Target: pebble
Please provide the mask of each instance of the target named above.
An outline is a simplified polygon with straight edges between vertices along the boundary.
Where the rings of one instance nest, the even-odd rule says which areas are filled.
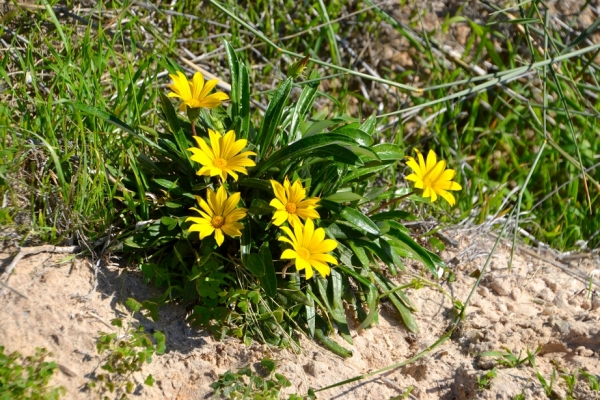
[[[486,287],[482,286],[479,286],[477,290],[478,293],[481,297],[486,298],[489,296],[489,291]]]
[[[516,287],[511,291],[511,292],[510,296],[512,300],[517,301],[520,299],[522,293],[520,288]]]
[[[552,290],[548,288],[543,288],[537,295],[537,297],[542,299],[548,302],[553,302],[555,296]]]
[[[581,304],[581,308],[585,310],[590,310],[591,308],[591,304],[590,300],[586,298],[587,299],[582,300]]]
[[[501,296],[507,296],[510,294],[511,290],[511,286],[509,281],[504,278],[493,278],[491,285],[492,290]]]
[[[575,349],[576,353],[583,357],[589,357],[593,356],[594,352],[590,349],[588,349],[584,346],[579,346],[576,350]]]
[[[560,288],[560,284],[554,280],[548,277],[544,277],[543,280],[546,284],[553,292],[557,292]]]
[[[571,326],[570,326],[569,322],[559,319],[557,319],[554,323],[554,325],[562,335],[566,335],[569,334]]]
[[[569,303],[569,293],[563,290],[561,290],[557,292],[553,302],[557,307],[563,310],[568,310],[572,308],[572,307]]]

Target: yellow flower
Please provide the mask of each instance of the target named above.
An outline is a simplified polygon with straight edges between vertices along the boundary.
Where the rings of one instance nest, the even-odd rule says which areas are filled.
[[[282,259],[295,259],[295,265],[297,270],[306,269],[306,279],[310,279],[313,275],[312,267],[316,268],[323,277],[330,275],[330,268],[327,263],[338,265],[337,260],[332,256],[326,253],[333,251],[338,245],[337,241],[330,239],[325,239],[325,232],[323,228],[314,229],[314,224],[311,219],[307,219],[304,227],[300,221],[293,226],[294,232],[287,227],[280,227],[289,237],[280,236],[278,241],[283,241],[292,245],[293,249],[285,249],[281,256]]]
[[[195,73],[192,81],[189,81],[183,73],[177,71],[176,75],[172,74],[168,75],[173,79],[173,84],[167,86],[174,92],[169,93],[168,97],[179,97],[182,101],[180,106],[180,110],[185,111],[187,106],[191,108],[215,108],[222,104],[223,101],[229,100],[229,96],[222,92],[217,92],[211,95],[208,95],[217,84],[219,80],[217,79],[210,80],[205,83],[204,79],[201,73],[197,72]]]
[[[226,189],[222,186],[215,192],[209,188],[207,190],[207,202],[199,196],[195,196],[202,210],[192,207],[192,209],[200,213],[201,217],[189,217],[185,220],[194,222],[189,228],[189,232],[197,231],[200,235],[200,240],[214,233],[216,241],[219,247],[223,243],[225,234],[232,237],[241,236],[240,230],[243,229],[243,225],[237,221],[243,219],[246,215],[247,209],[243,208],[235,208],[240,200],[240,192],[232,194],[228,199]]]
[[[436,200],[438,195],[444,198],[451,206],[456,203],[454,196],[448,190],[458,191],[462,189],[461,185],[451,180],[456,176],[456,171],[451,169],[446,169],[446,163],[443,159],[438,162],[434,151],[430,150],[425,161],[420,151],[415,148],[419,161],[418,163],[413,157],[407,156],[408,161],[405,163],[415,172],[406,177],[407,180],[415,182],[415,188],[419,189],[423,189],[423,197],[431,197],[432,203]]]
[[[306,195],[306,191],[298,178],[292,186],[286,176],[283,186],[275,180],[270,180],[276,197],[269,204],[276,209],[273,218],[275,225],[279,226],[287,220],[292,227],[301,223],[299,216],[305,220],[321,218],[315,208],[320,199],[318,197],[305,199]]]
[[[235,133],[232,129],[223,136],[218,132],[208,129],[211,147],[209,147],[205,140],[197,136],[193,136],[199,147],[192,147],[187,149],[193,153],[190,159],[204,165],[197,173],[199,175],[214,176],[219,175],[225,181],[229,173],[237,182],[238,176],[237,172],[242,173],[247,175],[246,167],[256,166],[255,162],[246,157],[257,154],[250,151],[240,152],[247,144],[247,140],[241,139],[236,141]]]

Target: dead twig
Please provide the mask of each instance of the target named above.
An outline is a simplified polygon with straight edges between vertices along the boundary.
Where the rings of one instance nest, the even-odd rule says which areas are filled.
[[[19,252],[14,258],[11,263],[7,268],[2,276],[1,282],[3,286],[0,290],[0,296],[3,294],[4,290],[7,286],[8,281],[12,272],[18,263],[23,257],[36,254],[43,253],[66,254],[70,254],[78,252],[80,250],[79,246],[62,246],[45,245],[41,246],[20,248]]]

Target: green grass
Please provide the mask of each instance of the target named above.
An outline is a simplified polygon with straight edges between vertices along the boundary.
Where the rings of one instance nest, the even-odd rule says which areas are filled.
[[[170,14],[110,1],[93,8],[100,21],[94,25],[89,11],[78,21],[55,6],[38,9],[17,8],[3,17],[3,39],[14,48],[0,59],[0,73],[4,78],[0,111],[1,166],[0,188],[7,204],[0,217],[5,225],[13,223],[23,236],[35,241],[60,242],[76,235],[92,241],[103,236],[111,225],[125,232],[147,216],[142,210],[135,219],[118,216],[123,203],[114,196],[133,157],[146,146],[143,141],[91,115],[84,106],[111,113],[127,124],[152,134],[157,123],[157,94],[168,80],[164,75],[165,67],[181,61],[182,47],[203,58],[199,63],[227,81],[228,72],[221,37],[231,41],[240,60],[249,67],[249,76],[256,102],[264,103],[274,83],[283,80],[285,71],[296,58],[288,54],[308,54],[321,60],[324,91],[319,94],[329,118],[347,113],[360,118],[370,115],[379,104],[364,97],[359,85],[382,92],[383,85],[345,72],[358,69],[336,37],[353,39],[359,32],[374,42],[381,39],[377,26],[385,21],[412,44],[414,70],[402,73],[384,66],[378,71],[386,85],[422,87],[424,94],[406,91],[408,104],[421,107],[417,114],[426,124],[416,130],[414,124],[392,124],[396,114],[407,117],[406,107],[399,108],[396,95],[387,95],[377,123],[383,135],[406,147],[433,148],[455,167],[465,190],[460,193],[458,207],[441,219],[450,222],[468,218],[479,224],[520,204],[519,226],[540,241],[560,249],[572,249],[578,241],[592,238],[587,247],[596,248],[600,242],[600,218],[590,212],[600,206],[598,157],[600,150],[598,119],[598,67],[589,60],[594,52],[577,55],[560,62],[560,71],[538,69],[525,77],[449,100],[449,96],[487,81],[465,82],[477,77],[471,67],[488,65],[488,72],[511,70],[547,58],[541,51],[545,39],[550,56],[571,52],[563,30],[547,27],[537,1],[524,5],[522,11],[535,44],[520,32],[503,38],[501,12],[490,19],[498,23],[481,26],[457,14],[440,25],[443,32],[458,24],[468,24],[473,31],[461,60],[452,59],[432,37],[422,36],[421,19],[415,15],[401,23],[368,2],[354,4],[321,2],[291,11],[297,5],[291,1],[262,2],[223,4],[242,24],[212,5],[203,6],[200,13],[194,2],[178,2]],[[547,142],[535,167],[536,152],[544,145],[543,126],[547,128]],[[586,181],[580,178],[581,163],[589,170]],[[503,45],[501,53],[494,48],[493,38]],[[524,191],[512,190],[523,186],[530,171],[531,176]],[[414,85],[408,77],[418,77],[423,84]],[[356,13],[347,18],[339,18],[342,11]],[[391,184],[403,183],[392,175]]]

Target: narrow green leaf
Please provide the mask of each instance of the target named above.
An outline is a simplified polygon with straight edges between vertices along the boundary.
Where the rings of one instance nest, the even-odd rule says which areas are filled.
[[[326,198],[323,199],[326,200],[338,203],[342,203],[355,201],[363,199],[361,198],[363,197],[355,193],[348,191],[344,191],[342,192],[338,192],[332,195],[326,197]]]
[[[347,136],[335,134],[320,134],[303,138],[289,145],[282,148],[268,157],[268,159],[262,161],[256,166],[257,171],[256,175],[260,175],[273,166],[280,166],[285,160],[298,159],[302,158],[314,150],[330,144],[356,144],[355,140]]]
[[[376,221],[382,221],[400,219],[408,219],[410,218],[414,215],[410,213],[405,211],[396,210],[394,211],[388,211],[379,213],[371,216],[371,220]]]
[[[368,233],[375,235],[382,235],[377,225],[361,212],[353,208],[346,207],[341,211],[340,216],[357,228]]]
[[[245,265],[252,274],[259,278],[265,276],[266,269],[261,256],[255,253],[247,254]]]
[[[369,135],[373,135],[375,131],[376,123],[376,118],[375,114],[370,115],[360,127],[359,129]]]
[[[223,40],[224,45],[226,52],[227,59],[230,71],[231,81],[231,100],[235,103],[235,107],[239,107],[240,98],[239,81],[239,77],[240,65],[235,50],[232,46],[227,40]]]
[[[418,333],[419,331],[418,325],[411,312],[396,296],[394,292],[389,295],[389,298],[392,302],[400,314],[401,318],[408,330],[414,333]],[[379,274],[373,272],[373,276],[382,293],[388,292],[389,290],[394,289],[388,287]]]
[[[371,147],[372,150],[378,155],[380,159],[385,161],[394,160],[400,160],[404,158],[404,153],[401,147],[397,145],[388,143],[384,143],[382,144],[378,144]]]
[[[359,129],[346,126],[343,126],[339,128],[331,132],[331,133],[344,135],[355,139],[356,143],[362,146],[368,147],[372,145],[374,141],[372,137],[368,134]]]
[[[265,291],[269,296],[274,297],[277,293],[277,281],[276,274],[272,259],[271,253],[269,249],[268,243],[264,243],[259,250],[259,255],[261,256],[265,271],[265,275],[260,279],[261,285]]]
[[[159,96],[161,103],[162,109],[165,115],[168,124],[172,132],[177,132],[181,129],[178,117],[176,112],[169,98],[161,92],[159,92]]]
[[[352,357],[352,352],[349,350],[343,347],[333,340],[325,335],[322,329],[316,327],[315,332],[315,337],[332,352],[342,357],[347,358]]]
[[[98,117],[112,124],[126,132],[134,136],[142,141],[146,144],[153,148],[161,150],[159,146],[155,143],[144,136],[139,134],[135,129],[125,123],[115,116],[106,112],[105,112],[93,107],[78,103],[72,103],[72,106],[86,114]]]
[[[256,139],[255,145],[258,147],[258,151],[259,159],[262,159],[267,154],[269,149],[273,146],[273,141],[275,134],[279,127],[284,107],[292,87],[292,79],[288,78],[281,84],[271,99],[262,121],[262,125]]]
[[[400,244],[405,246],[417,255],[418,259],[424,263],[424,264],[430,271],[435,277],[439,277],[437,269],[434,263],[430,257],[428,252],[405,233],[400,231],[396,229],[391,229],[387,234],[390,238]]]
[[[240,64],[239,85],[240,94],[239,109],[239,115],[241,119],[241,125],[239,134],[241,138],[247,139],[249,137],[251,125],[250,116],[250,88],[248,72],[246,67],[244,64]]]
[[[298,132],[299,126],[306,116],[313,105],[316,98],[319,85],[319,80],[305,85],[305,86],[292,112],[292,118],[289,133],[291,141],[295,141],[300,137],[300,133]],[[310,76],[310,80],[315,80],[321,77],[318,73],[319,72],[313,71]]]

